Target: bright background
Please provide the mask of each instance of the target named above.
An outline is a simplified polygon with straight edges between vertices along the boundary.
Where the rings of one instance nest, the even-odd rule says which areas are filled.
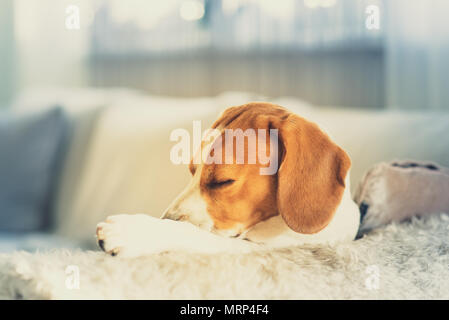
[[[146,0],[1,0],[0,6],[0,104],[5,105],[25,87],[60,86],[128,87],[140,89],[152,94],[178,96],[211,96],[226,91],[247,91],[264,94],[271,97],[284,96],[298,97],[317,105],[333,105],[366,108],[449,109],[449,91],[447,85],[449,74],[449,2],[445,0],[190,0],[150,1]],[[365,26],[367,6],[375,4],[380,8],[380,30],[368,30]],[[68,30],[65,25],[68,15],[65,10],[71,5],[76,5],[80,10],[80,30]]]

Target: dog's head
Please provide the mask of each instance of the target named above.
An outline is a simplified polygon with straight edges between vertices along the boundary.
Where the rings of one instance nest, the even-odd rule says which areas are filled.
[[[188,221],[198,226],[226,236],[237,236],[250,229],[254,225],[275,215],[280,214],[288,226],[294,231],[305,234],[317,233],[329,224],[342,198],[345,186],[345,178],[350,166],[350,160],[345,152],[314,124],[278,106],[267,103],[251,103],[227,109],[212,126],[216,134],[204,139],[202,146],[203,161],[196,163],[192,160],[189,167],[193,177],[190,183],[166,211],[162,218]],[[238,137],[239,133],[247,133],[246,138]],[[266,170],[274,165],[274,170]],[[262,174],[263,170],[269,174]]]

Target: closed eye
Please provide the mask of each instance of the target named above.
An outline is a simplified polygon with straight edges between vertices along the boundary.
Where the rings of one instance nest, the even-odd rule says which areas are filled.
[[[208,184],[208,187],[212,189],[215,189],[223,187],[230,185],[236,181],[232,179],[227,179],[229,180],[217,181],[213,181]]]

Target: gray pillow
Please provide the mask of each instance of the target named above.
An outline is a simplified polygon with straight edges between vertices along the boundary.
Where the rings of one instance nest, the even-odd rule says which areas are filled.
[[[7,113],[0,113],[0,231],[10,231],[15,232],[43,230],[49,226],[50,222],[51,197],[54,185],[63,159],[64,143],[68,136],[68,122],[66,116],[61,108],[53,108],[47,111],[27,116],[20,116]]]

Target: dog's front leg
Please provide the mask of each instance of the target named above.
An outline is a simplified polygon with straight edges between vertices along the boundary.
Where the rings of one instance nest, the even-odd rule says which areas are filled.
[[[143,214],[139,214],[131,215],[123,214],[108,217],[105,221],[97,224],[97,237],[100,247],[106,252],[112,255],[117,255],[125,257],[134,257],[154,253],[169,251],[179,251],[199,253],[234,252],[248,252],[258,247],[258,245],[247,241],[238,239],[221,237],[204,230],[198,228],[190,223],[156,218]]]

